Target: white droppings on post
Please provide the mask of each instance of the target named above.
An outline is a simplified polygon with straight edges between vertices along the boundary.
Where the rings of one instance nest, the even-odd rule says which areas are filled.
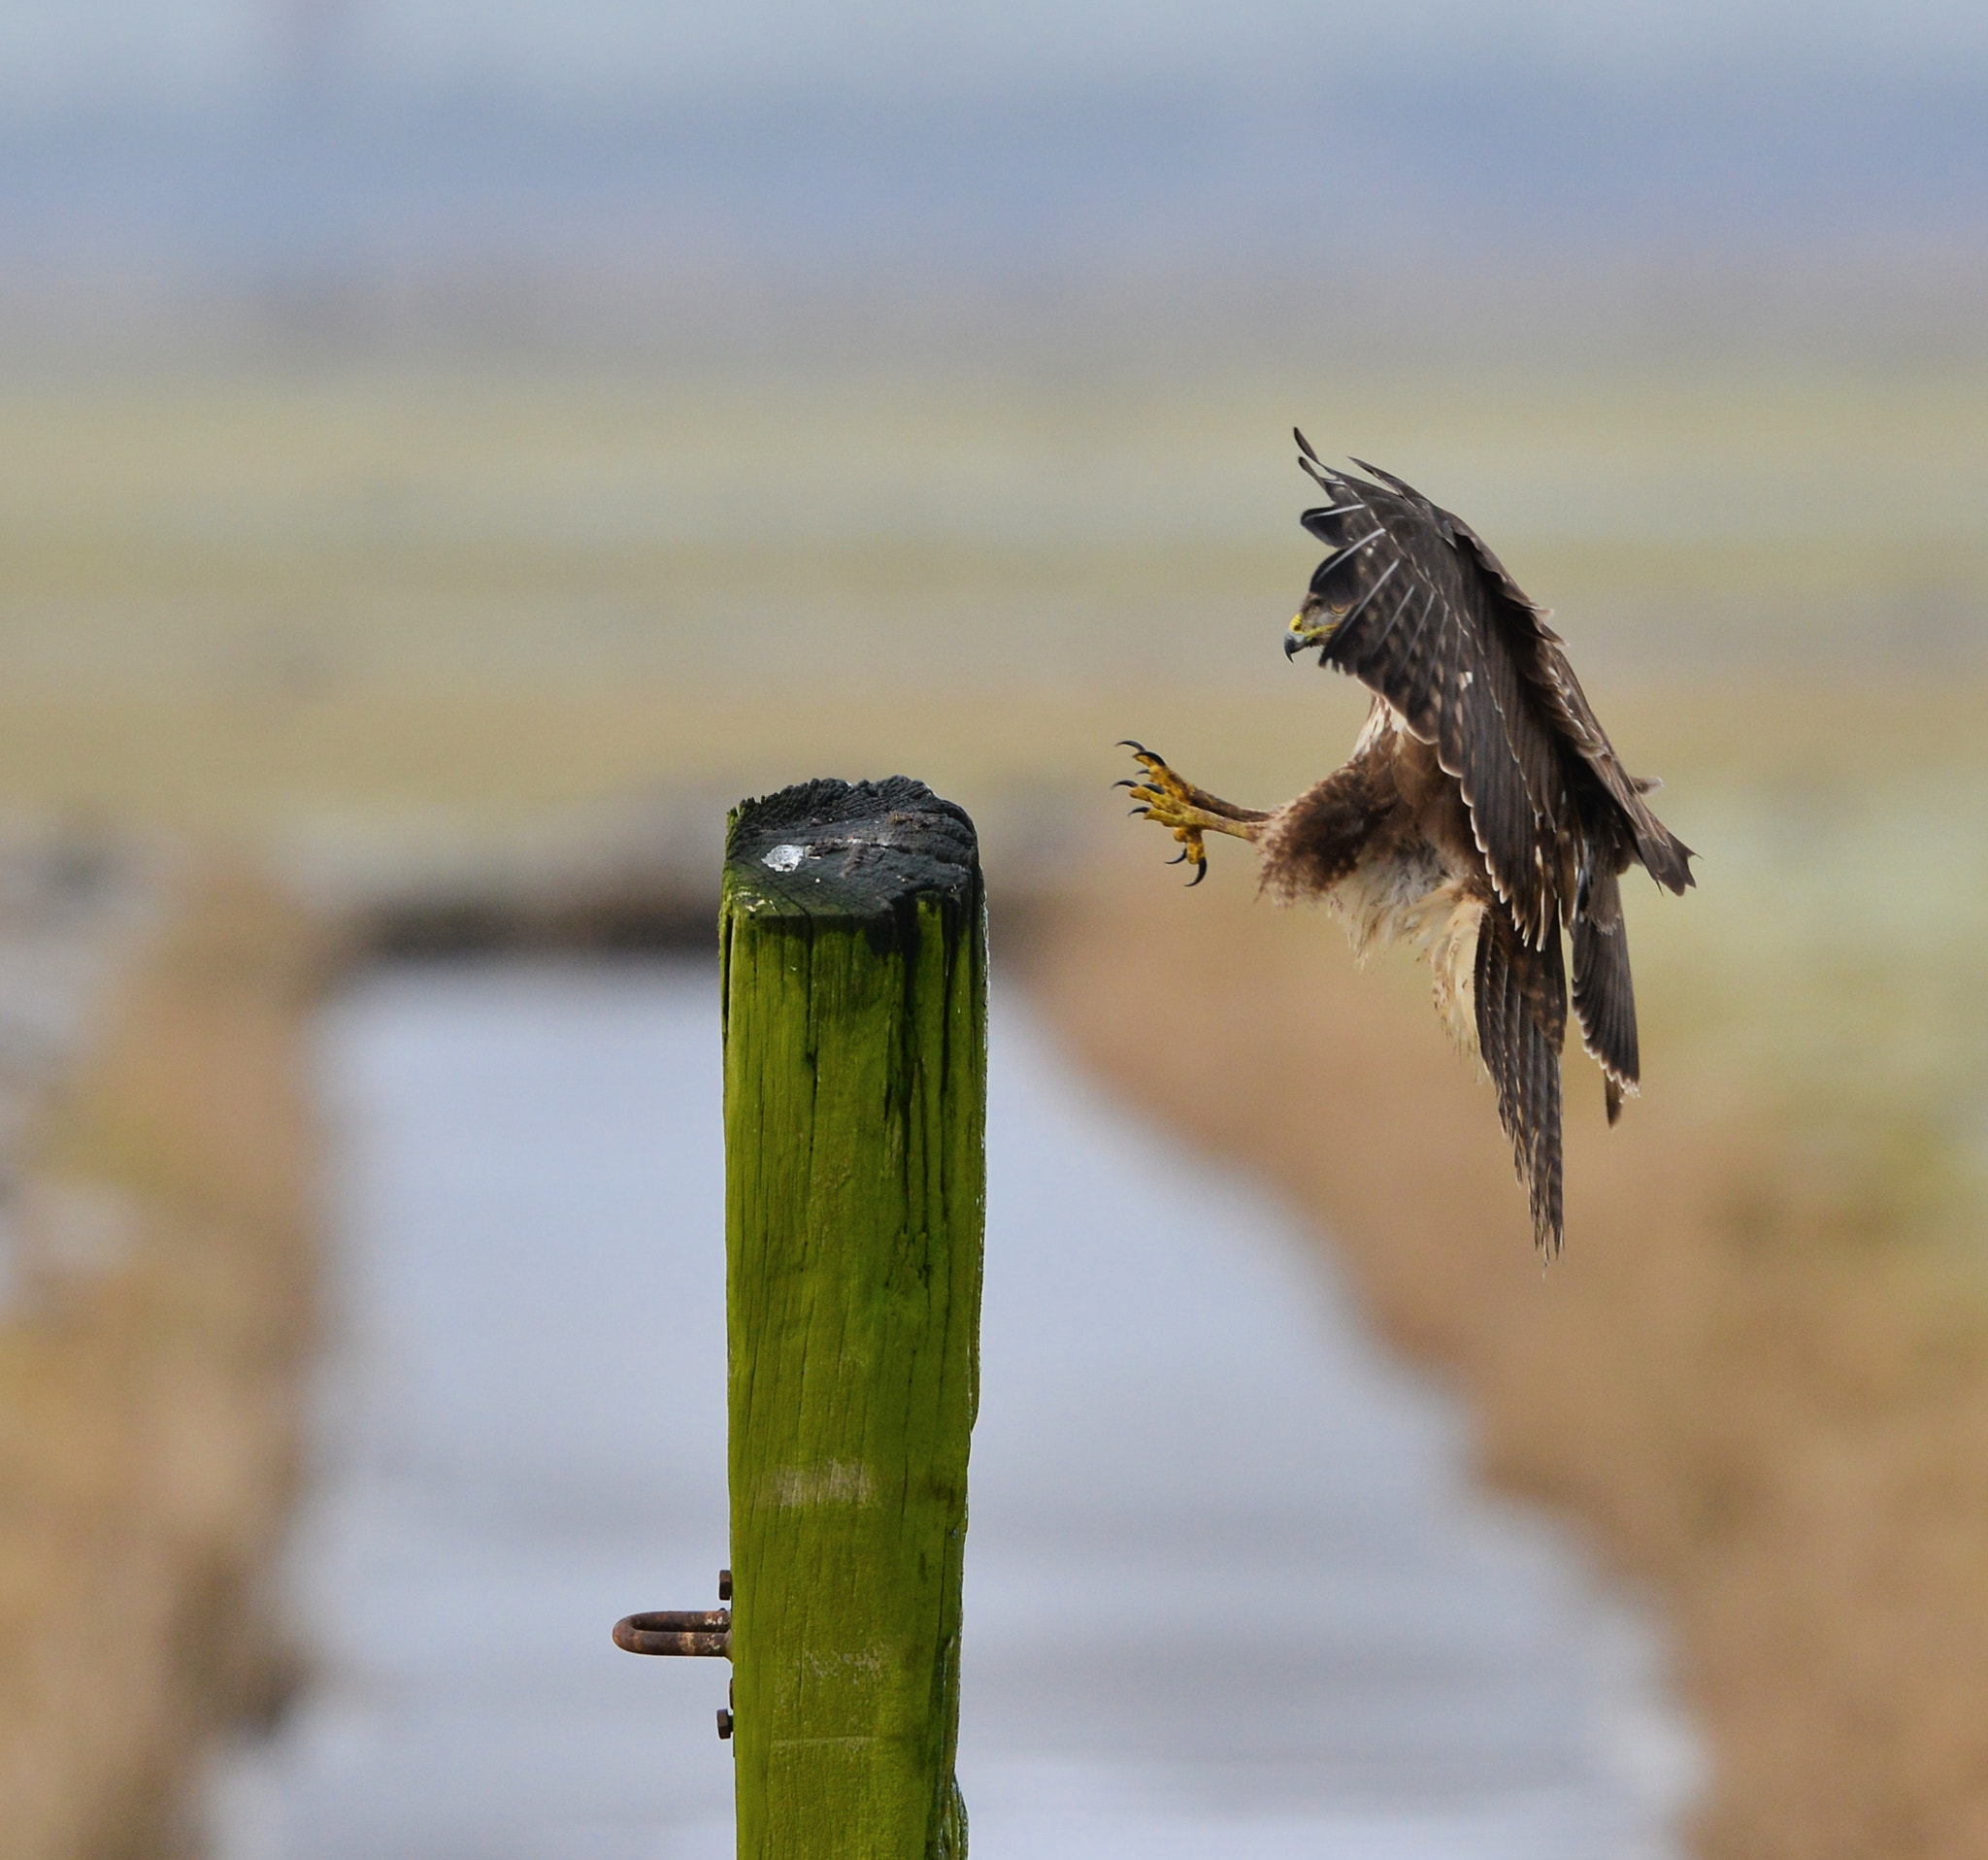
[[[777,872],[791,872],[799,866],[807,855],[807,847],[792,844],[781,844],[771,848],[762,856],[762,864]]]

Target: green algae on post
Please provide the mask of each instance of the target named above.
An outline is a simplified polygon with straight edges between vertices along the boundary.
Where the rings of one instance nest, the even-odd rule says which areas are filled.
[[[738,1853],[742,1860],[963,1860],[967,1823],[954,1777],[969,1435],[976,1411],[984,1194],[985,909],[974,825],[963,811],[904,777],[877,783],[815,781],[740,807],[730,820],[721,922],[727,1197],[730,1497]]]

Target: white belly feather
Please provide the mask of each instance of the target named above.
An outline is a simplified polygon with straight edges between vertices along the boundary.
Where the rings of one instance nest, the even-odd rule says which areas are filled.
[[[1419,837],[1407,841],[1390,837],[1369,847],[1352,872],[1326,892],[1327,905],[1343,919],[1357,959],[1363,963],[1374,949],[1404,943],[1431,962],[1435,1006],[1452,1040],[1468,1058],[1479,1056],[1474,1008],[1474,976],[1477,937],[1484,906],[1474,893],[1474,875],[1458,872],[1433,843]],[[1381,747],[1387,738],[1410,736],[1405,716],[1391,705],[1376,697],[1355,746],[1354,758]]]
[[[1374,949],[1403,943],[1430,961],[1436,1008],[1454,1042],[1467,1056],[1476,1056],[1478,1047],[1474,1010],[1474,972],[1477,933],[1484,907],[1464,879],[1451,873],[1437,847],[1418,840],[1406,847],[1397,843],[1365,858],[1326,895],[1328,906],[1342,917],[1357,959],[1364,962]]]

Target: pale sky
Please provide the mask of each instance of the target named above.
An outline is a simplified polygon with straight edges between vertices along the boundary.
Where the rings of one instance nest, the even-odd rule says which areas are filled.
[[[935,5],[907,0],[748,0],[743,4],[645,0],[8,0],[0,10],[0,103],[29,112],[104,99],[205,103],[259,91],[285,63],[332,54],[357,81],[583,98],[808,91],[935,96],[1116,84],[1284,88],[1314,73],[1415,74],[1448,82],[1515,67],[1541,78],[1604,83],[1744,79],[1769,84],[1812,76],[1936,78],[1988,74],[1988,5],[1972,0],[1003,0],[1003,5]]]
[[[19,276],[135,268],[230,276],[534,264],[552,277],[668,251],[674,264],[1005,274],[1018,265],[1191,264],[1233,272],[1273,256],[1414,251],[1526,266],[1535,252],[1979,251],[1988,218],[1988,0],[1014,0],[944,7],[896,0],[0,0],[0,252]]]

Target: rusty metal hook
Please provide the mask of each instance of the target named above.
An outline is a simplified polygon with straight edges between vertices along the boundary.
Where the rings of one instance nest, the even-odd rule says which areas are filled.
[[[731,1647],[731,1615],[728,1608],[706,1611],[656,1611],[632,1614],[616,1622],[613,1632],[614,1644],[626,1651],[637,1654],[729,1658]]]
[[[612,1634],[615,1644],[627,1652],[647,1655],[692,1657],[731,1657],[731,1615],[729,1608],[701,1611],[653,1611],[629,1615],[616,1622]],[[731,1571],[719,1572],[719,1599],[731,1600]]]

